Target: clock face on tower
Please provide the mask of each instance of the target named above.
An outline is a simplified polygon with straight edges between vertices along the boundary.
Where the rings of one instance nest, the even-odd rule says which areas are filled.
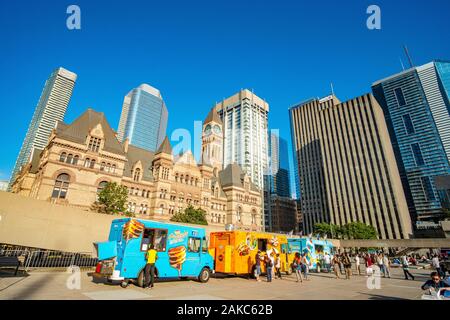
[[[204,132],[206,135],[210,135],[211,133],[211,124],[210,126],[209,124],[205,127]]]
[[[221,134],[221,130],[220,126],[216,125],[213,127],[213,129],[215,134]]]

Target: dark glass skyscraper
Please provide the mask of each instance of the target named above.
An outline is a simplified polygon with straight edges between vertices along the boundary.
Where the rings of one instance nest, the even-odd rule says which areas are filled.
[[[288,146],[286,140],[282,138],[276,133],[273,130],[270,135],[269,144],[269,151],[271,163],[271,184],[271,193],[283,197],[291,197],[290,190],[289,165]]]
[[[435,61],[419,67],[415,67],[374,83],[372,87],[374,95],[383,109],[394,149],[408,204],[413,221],[422,220],[440,220],[442,216],[441,205],[435,183],[435,177],[450,174],[449,162],[450,156],[450,105],[449,101],[450,83],[450,62]]]
[[[168,112],[159,90],[156,89],[146,84],[142,84],[137,88],[133,89],[124,99],[122,111],[118,129],[118,137],[121,142],[128,138],[130,144],[151,151],[156,151],[165,138],[168,118]]]

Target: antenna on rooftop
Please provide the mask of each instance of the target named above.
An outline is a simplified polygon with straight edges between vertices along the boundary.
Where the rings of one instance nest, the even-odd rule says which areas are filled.
[[[405,68],[402,60],[400,56],[399,59],[403,72],[405,69]]]
[[[334,95],[334,89],[332,81],[330,84],[331,86],[331,95],[335,96]]]
[[[409,53],[409,51],[406,45],[404,45],[404,47],[405,53],[408,59],[410,66],[410,68],[413,68],[414,67],[411,57]]]

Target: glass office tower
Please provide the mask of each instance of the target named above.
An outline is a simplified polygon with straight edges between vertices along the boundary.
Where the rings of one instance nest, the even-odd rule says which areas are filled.
[[[77,78],[76,74],[60,67],[55,70],[47,80],[37,105],[27,132],[18,156],[11,176],[10,185],[14,180],[16,176],[20,171],[23,165],[27,164],[33,151],[35,148],[40,150],[44,149],[47,144],[51,133],[58,121],[63,121],[73,90]]]
[[[168,116],[168,111],[159,90],[152,87],[146,84],[143,84],[128,93],[124,99],[123,106],[118,128],[118,139],[122,142],[128,138],[130,144],[150,151],[155,152],[163,141],[166,135]]]
[[[449,160],[450,156],[450,105],[449,100],[450,78],[450,62],[435,61],[419,67],[415,67],[374,83],[372,89],[375,97],[383,109],[388,126],[411,215],[414,221],[437,221],[442,219],[442,210],[435,184],[435,177],[450,174]]]
[[[291,197],[290,190],[288,150],[287,141],[279,136],[278,132],[272,130],[270,134],[269,147],[270,158],[271,166],[270,164],[271,182],[271,193],[283,197]]]

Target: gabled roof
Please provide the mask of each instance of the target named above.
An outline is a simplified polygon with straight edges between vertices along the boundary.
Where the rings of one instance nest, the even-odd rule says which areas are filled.
[[[210,111],[205,120],[204,123],[215,122],[219,124],[222,124],[222,120],[221,120],[219,115],[215,109],[215,107],[213,107]]]
[[[166,136],[163,141],[159,148],[158,149],[155,154],[163,153],[168,154],[172,154],[172,148],[169,140],[167,136]]]
[[[154,152],[149,151],[129,144],[127,154],[127,161],[125,165],[124,172],[124,176],[127,177],[132,178],[132,170],[136,163],[140,161],[142,165],[142,180],[147,181],[153,181],[152,169],[152,163],[154,156]]]
[[[90,134],[91,130],[100,124],[102,128],[104,136],[104,145],[103,150],[121,155],[125,155],[123,147],[118,140],[115,133],[107,121],[103,113],[95,111],[91,109],[87,109],[83,114],[70,124],[59,122],[56,129],[56,136],[71,141],[82,144],[84,144],[88,135]]]
[[[233,186],[243,187],[242,181],[241,178],[242,171],[239,165],[238,165],[234,163],[233,164],[229,164],[225,169],[219,172],[219,177],[222,187]]]

